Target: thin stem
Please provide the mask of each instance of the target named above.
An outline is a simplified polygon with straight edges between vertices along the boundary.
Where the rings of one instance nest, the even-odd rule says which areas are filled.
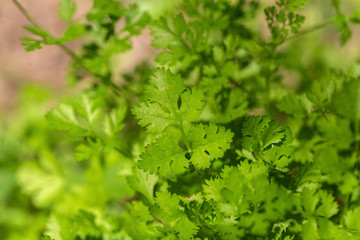
[[[27,19],[31,24],[37,27],[42,28],[40,24],[33,18],[32,17],[26,9],[16,0],[12,0],[12,1],[14,4],[19,10]]]
[[[190,153],[191,155],[192,151],[191,147],[186,137],[185,133],[183,129],[182,122],[179,124],[179,128],[181,133],[184,140],[189,153]]]
[[[348,194],[347,195],[347,196],[345,200],[347,202],[344,203],[344,207],[343,212],[346,213],[349,208],[351,200],[351,198],[352,194],[350,193]]]
[[[239,83],[234,80],[230,79],[229,78],[230,83],[231,83],[237,87],[239,87],[240,89],[241,85]]]
[[[125,92],[123,88],[118,86],[119,85],[114,84],[111,80],[110,85],[115,94],[120,95],[121,95],[130,102],[133,102],[131,98],[127,92],[126,91]]]
[[[303,30],[294,35],[291,36],[286,39],[286,41],[288,40],[292,40],[304,35],[308,34],[321,29],[330,25],[334,23],[334,19],[332,18],[330,19],[328,19],[320,23]]]
[[[267,111],[267,114],[271,115],[270,114],[270,82],[271,74],[268,74],[270,75],[266,77],[266,100],[265,107]]]
[[[93,73],[85,66],[81,60],[72,50],[62,43],[58,43],[58,42],[54,44],[56,45],[61,49],[69,56],[90,76],[94,77],[95,79],[99,79],[99,76],[98,76]]]
[[[176,126],[179,128],[182,135],[183,140],[184,139],[187,149],[190,154],[192,153],[192,150],[190,145],[186,137],[183,127],[183,120],[178,120]],[[175,106],[173,104],[169,104],[171,105],[171,108],[176,117],[176,119],[180,119]],[[168,96],[168,93],[167,94]]]
[[[360,140],[359,138],[360,134],[359,132],[360,128],[359,124],[360,126],[360,120],[356,119],[355,120],[355,144],[356,158],[357,158],[359,162],[358,165],[360,166]]]

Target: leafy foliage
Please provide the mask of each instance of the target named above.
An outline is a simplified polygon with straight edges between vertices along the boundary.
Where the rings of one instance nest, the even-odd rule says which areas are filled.
[[[69,85],[73,88],[65,96],[57,94],[59,105],[54,104],[55,92],[32,86],[24,87],[20,95],[18,112],[1,121],[4,125],[0,130],[0,232],[3,239],[83,240],[138,239],[306,239],[360,239],[359,163],[360,157],[360,77],[359,64],[354,64],[348,72],[339,62],[339,69],[332,69],[327,59],[330,55],[322,46],[306,39],[305,35],[330,24],[334,25],[340,36],[340,43],[345,44],[352,35],[351,25],[360,23],[357,11],[348,16],[338,0],[331,1],[336,13],[328,20],[309,28],[302,28],[307,21],[305,9],[316,7],[316,0],[278,0],[272,5],[258,1],[199,0],[167,2],[159,0],[139,1],[132,5],[115,0],[94,0],[91,8],[78,18],[76,1],[60,0],[58,13],[68,26],[58,38],[34,22],[24,28],[34,36],[23,36],[22,43],[28,52],[55,44],[72,55],[74,62],[69,71]],[[132,39],[150,29],[153,47],[157,49],[155,60],[140,64],[128,72],[119,72],[117,59],[132,48]],[[83,43],[77,54],[66,47],[66,43],[80,38]],[[165,3],[167,11],[146,12],[151,4],[156,8]],[[269,35],[259,32],[264,20],[268,25]],[[261,16],[262,24],[256,21]],[[332,45],[329,51],[337,48]]]
[[[174,76],[169,70],[159,69],[154,73],[154,77],[151,78],[148,86],[145,90],[145,96],[148,101],[134,108],[133,112],[139,120],[140,125],[146,127],[151,132],[157,133],[163,131],[168,125],[177,125],[183,121],[194,121],[198,120],[203,105],[202,98],[202,92],[199,90],[191,90],[186,88],[180,76]]]

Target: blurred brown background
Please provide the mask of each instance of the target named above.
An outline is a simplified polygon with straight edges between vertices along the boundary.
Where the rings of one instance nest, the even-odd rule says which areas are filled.
[[[0,3],[0,80],[0,106],[9,106],[13,99],[18,88],[27,81],[35,81],[59,89],[64,88],[64,77],[70,58],[56,46],[47,46],[40,50],[31,52],[26,52],[22,46],[19,38],[25,35],[26,33],[22,26],[30,24],[27,20],[10,0],[2,0]],[[21,4],[25,7],[38,22],[56,36],[60,35],[66,25],[57,15],[58,1],[40,0],[20,0]],[[79,1],[78,13],[83,8],[90,7],[87,0]],[[76,47],[74,43],[72,48]]]

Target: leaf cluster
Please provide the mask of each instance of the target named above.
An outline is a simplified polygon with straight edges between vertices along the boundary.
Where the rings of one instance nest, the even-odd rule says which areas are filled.
[[[360,239],[360,193],[359,182],[360,138],[360,68],[358,62],[349,69],[331,69],[315,49],[307,64],[303,63],[299,47],[311,47],[309,42],[294,40],[312,32],[301,27],[307,19],[301,9],[313,6],[310,0],[277,0],[273,6],[263,6],[259,1],[197,0],[176,2],[157,17],[144,10],[145,3],[126,5],[114,0],[94,0],[92,6],[83,17],[78,17],[74,0],[59,0],[59,15],[68,25],[61,37],[55,37],[36,23],[25,27],[34,37],[23,37],[23,45],[30,51],[49,45],[56,45],[69,52],[74,61],[68,75],[73,91],[64,96],[36,87],[26,87],[20,95],[19,111],[6,121],[0,131],[0,189],[0,232],[5,239],[75,240],[146,239],[275,239]],[[131,72],[118,74],[115,58],[132,48],[132,39],[145,29],[150,29],[153,47],[158,49],[155,61],[139,64]],[[359,24],[358,14],[345,15],[339,1],[333,0],[335,14],[330,23],[336,26],[343,45],[351,36],[350,23]],[[266,22],[271,35],[264,37],[256,26],[257,15]],[[78,53],[69,51],[65,43],[83,38],[82,46]],[[291,88],[285,83],[291,70],[298,78],[298,84]],[[76,86],[89,78],[91,82],[79,91]],[[59,104],[53,104],[54,94],[58,97]]]

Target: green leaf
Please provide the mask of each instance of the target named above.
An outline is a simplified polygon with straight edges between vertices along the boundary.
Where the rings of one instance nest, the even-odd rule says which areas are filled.
[[[127,107],[125,106],[122,107],[113,109],[110,114],[109,114],[105,116],[103,124],[104,124],[104,131],[107,136],[113,136],[119,132],[123,129],[125,125],[123,122],[126,116],[127,112]]]
[[[29,163],[22,165],[18,170],[17,175],[17,179],[20,184],[23,191],[31,196],[35,205],[41,208],[49,206],[57,200],[57,198],[61,193],[64,182],[64,179],[53,169],[48,169],[40,168],[33,163]]]
[[[325,218],[318,218],[318,230],[320,237],[320,239],[352,239],[349,234],[348,234],[344,228],[340,228],[337,223],[335,223],[332,221]]]
[[[97,21],[101,21],[111,16],[118,18],[122,17],[126,13],[127,9],[121,7],[121,3],[119,1],[115,0],[106,0],[108,1],[100,0],[94,0],[94,2],[93,6],[90,10],[86,16],[87,20],[90,21],[96,22]]]
[[[339,0],[332,0],[332,4],[336,10],[340,10],[341,5],[341,1]]]
[[[264,149],[272,144],[279,143],[284,136],[284,129],[268,116],[252,116],[247,118],[243,126],[243,134],[244,140],[243,145],[245,149],[257,152]]]
[[[74,14],[76,10],[76,3],[72,0],[60,0],[59,3],[59,8],[58,12],[60,16],[63,20],[67,22],[71,22]]]
[[[256,199],[252,199],[254,192],[254,188],[256,184],[258,187],[259,195],[264,190],[259,187],[266,186],[268,181],[267,178],[268,173],[268,169],[265,165],[258,162],[252,164],[247,161],[243,161],[240,165],[230,167],[226,166],[218,178],[209,180],[205,180],[205,184],[203,186],[204,191],[204,195],[208,200],[212,199],[220,203],[223,200],[232,202],[236,204],[243,205],[239,200],[245,197],[251,201]],[[243,209],[240,211],[242,215],[247,211]],[[245,205],[245,208],[250,207]],[[245,212],[241,212],[243,210]]]
[[[175,115],[178,109],[178,100],[181,93],[186,89],[184,84],[182,80],[179,75],[173,75],[169,70],[161,69],[157,69],[151,77],[149,83],[145,89],[145,95],[149,102],[139,104],[140,105],[133,108],[133,112],[136,116],[137,119],[140,119],[139,124],[144,127],[146,127],[151,132],[160,132],[168,126],[172,124],[176,124],[178,120],[176,115]]]
[[[336,110],[339,114],[343,116],[357,121],[360,120],[360,79],[358,78],[354,78],[349,81],[345,82],[340,90],[334,94],[333,104]]]
[[[286,146],[272,147],[267,150],[262,152],[262,158],[267,162],[271,164],[278,170],[280,171],[287,172],[288,170],[286,167],[289,165],[292,160],[292,154],[294,149],[291,147],[284,145]]]
[[[85,25],[81,24],[71,24],[64,32],[62,36],[56,41],[58,41],[62,43],[76,40],[79,37],[83,36],[87,33]]]
[[[291,161],[291,154],[293,151],[292,147],[288,146],[293,140],[291,132],[288,127],[283,127],[275,120],[271,120],[271,118],[267,116],[252,116],[247,118],[243,126],[243,147],[247,150],[253,152],[257,158],[261,159],[271,164],[272,166],[281,171],[287,171],[286,167]]]
[[[90,127],[91,126],[92,126],[96,120],[100,117],[100,109],[96,106],[96,102],[88,96],[86,95],[82,95],[81,99],[77,102],[76,107],[75,109],[79,116],[86,120]]]
[[[51,36],[51,34],[46,30],[42,28],[35,26],[30,25],[28,26],[24,26],[25,29],[30,32],[37,36],[44,38],[50,38]]]
[[[287,229],[288,229],[292,221],[291,219],[287,220],[287,221],[274,224],[272,230],[273,233],[276,233],[276,230],[278,230],[275,238],[273,239],[276,240],[283,239],[283,238],[281,238],[283,233],[285,234]],[[287,236],[286,238],[285,236],[284,240],[292,240],[293,238],[294,237]]]
[[[151,26],[151,33],[154,38],[153,42],[152,40],[152,45],[158,48],[170,48],[173,46],[182,46],[183,42],[181,41],[181,37],[179,36],[171,30],[168,23],[166,19],[162,17],[157,23]],[[181,14],[178,14],[177,23],[180,23],[177,25],[180,25]],[[181,29],[178,30],[181,31]]]
[[[153,74],[150,79],[148,84],[145,88],[145,95],[148,100],[157,102],[167,108],[168,108],[170,112],[172,108],[176,109],[179,95],[183,92],[186,88],[180,75],[175,75],[170,72],[170,70],[166,70],[163,68],[158,68]]]
[[[321,216],[326,218],[330,218],[334,215],[339,211],[337,202],[335,200],[333,196],[325,191],[320,191],[318,194],[320,198],[320,205],[317,209],[316,213]]]
[[[352,193],[355,190],[353,189],[358,189],[359,185],[359,181],[358,180],[354,175],[353,173],[349,172],[348,172],[342,177],[343,181],[339,188],[339,189],[343,195],[344,193],[344,195]]]
[[[360,215],[360,207],[357,207],[353,209],[347,211],[344,216],[344,220],[346,227],[350,230],[354,230],[358,232],[359,235],[360,231],[360,221],[359,223]]]
[[[359,12],[358,10],[354,12],[350,19],[351,22],[355,24],[360,24],[360,10]]]
[[[139,160],[139,168],[148,171],[152,174],[158,174],[161,176],[172,174],[179,174],[184,173],[189,165],[189,160],[185,156],[186,152],[180,147],[177,141],[174,137],[165,135],[156,139],[156,142],[147,147],[145,151],[140,155],[141,160]]]
[[[21,41],[21,45],[24,46],[26,51],[28,52],[33,51],[37,49],[41,49],[43,41],[35,39],[25,36],[20,38]]]
[[[132,109],[132,113],[136,115],[136,119],[139,119],[139,125],[143,127],[146,127],[149,132],[152,133],[157,133],[161,132],[167,127],[171,125],[175,125],[177,124],[176,117],[172,114],[164,110],[159,104],[155,102],[156,103],[141,103],[137,106],[136,106]]]
[[[302,226],[302,231],[301,233],[302,239],[307,240],[314,240],[319,239],[318,226],[316,220],[317,219],[311,218],[307,220],[306,221]]]
[[[147,128],[149,132],[158,133],[164,130],[167,126],[172,125],[178,126],[183,120],[192,121],[198,120],[202,108],[204,104],[202,100],[203,98],[203,94],[201,90],[195,89],[187,89],[183,83],[183,81],[179,75],[172,74],[169,70],[161,69],[157,69],[150,79],[149,84],[145,89],[145,97],[149,100],[145,103],[141,103],[133,108],[133,112],[139,120],[140,125]]]
[[[284,216],[293,210],[296,200],[295,196],[286,189],[278,185],[274,182],[269,182],[269,168],[259,161],[252,163],[245,161],[237,166],[226,166],[218,178],[204,181],[207,183],[203,185],[205,199],[214,200],[214,204],[218,206],[217,218],[219,218],[219,225],[223,224],[224,218],[240,219],[236,221],[232,221],[233,228],[249,231],[253,234],[268,236],[270,229],[270,225],[267,221],[276,222],[283,221]],[[232,237],[237,237],[238,232]]]
[[[130,187],[144,195],[146,197],[150,204],[154,204],[154,198],[153,200],[154,192],[154,187],[158,180],[158,176],[150,174],[141,170],[137,168],[135,169],[134,170],[134,175],[129,176],[127,177],[127,181],[130,186]]]
[[[202,90],[197,88],[191,88],[193,89],[188,89],[185,91],[180,95],[181,99],[181,103],[180,107],[178,111],[178,115],[180,119],[192,122],[194,121],[198,121],[201,113],[201,111],[204,105],[203,98],[204,100],[204,94]]]
[[[131,201],[124,206],[128,211],[124,213],[124,228],[129,235],[134,239],[150,239],[148,238],[160,239],[164,237],[157,229],[159,223],[156,220],[154,216],[150,214],[149,208],[140,201]],[[128,239],[128,234],[125,238],[123,239]]]
[[[303,209],[304,207],[304,212],[309,215],[314,213],[316,208],[316,207],[320,201],[320,197],[316,194],[316,189],[304,188],[302,192],[302,198],[301,198]]]
[[[53,239],[49,236],[49,235],[45,235],[41,237],[41,240],[55,240]]]
[[[347,16],[341,13],[338,13],[335,17],[334,22],[337,28],[338,33],[340,33],[340,39],[341,45],[343,45],[351,38],[352,34],[352,32],[349,26]]]
[[[230,92],[230,97],[229,95],[228,103],[224,112],[222,113],[216,112],[216,118],[213,120],[217,123],[228,123],[237,119],[244,116],[248,111],[248,104],[247,97],[241,89],[237,88]]]
[[[306,94],[307,98],[316,106],[321,109],[325,104],[331,103],[333,95],[336,89],[340,86],[342,81],[342,77],[335,74],[328,74],[322,78],[315,80],[312,85],[310,90]]]
[[[214,59],[216,62],[220,62],[220,64],[223,60],[224,62],[224,52],[223,48],[222,48],[219,46],[215,46],[213,49],[213,53]]]
[[[316,215],[327,218],[330,218],[338,212],[338,205],[335,201],[334,197],[329,193],[325,191],[321,190],[317,191],[315,188],[311,189],[307,187],[303,189],[302,196],[302,205],[305,211],[305,212],[308,216],[312,215]]]
[[[290,93],[281,99],[276,105],[279,110],[288,114],[292,115],[296,118],[301,118],[311,113],[312,106],[310,101],[304,96],[298,96],[292,93]]]
[[[156,195],[156,203],[152,211],[156,214],[157,219],[161,221],[165,229],[177,233],[178,239],[186,240],[191,239],[196,234],[198,229],[194,223],[189,220],[185,212],[180,209],[180,199],[176,194],[172,195],[168,192],[158,192]]]
[[[174,28],[176,32],[180,35],[186,31],[187,30],[187,26],[186,22],[182,13],[178,13],[180,14],[177,14],[174,20]]]
[[[212,160],[223,157],[224,152],[230,148],[230,144],[234,135],[230,130],[226,130],[224,127],[220,127],[211,124],[209,125],[198,124],[191,127],[186,134],[187,140],[191,142],[191,146],[192,152],[191,161],[194,166],[198,168],[208,168],[210,165]]]
[[[350,127],[350,120],[348,119],[343,119],[339,118],[332,114],[328,114],[326,118],[320,118],[316,123],[317,128],[324,138],[325,139],[331,143],[335,148],[340,149],[348,149],[350,145],[354,140],[354,137]]]
[[[310,1],[308,0],[290,0],[292,1],[288,1],[290,2],[287,6],[289,7],[291,11],[296,11],[297,9],[298,8],[303,7]]]
[[[271,121],[268,126],[269,127],[265,128],[261,135],[262,149],[266,149],[269,145],[279,143],[284,138],[285,134],[285,133],[283,129],[279,124],[279,123],[275,121]]]
[[[99,154],[101,151],[102,146],[101,143],[97,142],[90,142],[87,144],[80,144],[80,145],[76,147],[75,156],[75,160],[78,161],[90,160],[93,156],[99,156]]]
[[[322,177],[322,181],[326,181],[331,183],[338,182],[342,181],[342,177],[343,172],[347,170],[348,166],[343,162],[341,161],[341,157],[337,154],[337,149],[329,145],[325,145],[318,150],[314,157],[315,161],[315,164],[320,168],[322,173],[324,176]],[[350,162],[347,164],[351,164]]]
[[[96,128],[98,125],[101,114],[100,102],[95,99],[87,94],[84,94],[70,104],[61,104],[56,108],[48,112],[46,117],[50,124],[50,126],[57,130],[66,131],[73,137],[77,137],[93,135],[101,135]]]
[[[88,134],[88,130],[82,126],[78,120],[75,114],[74,108],[68,105],[62,104],[61,104],[55,109],[54,109],[47,113],[46,117],[51,127],[57,130],[65,131],[69,132],[69,134],[75,137],[78,137],[83,136]]]
[[[75,239],[79,236],[89,236],[96,237],[101,235],[101,228],[99,224],[98,218],[89,207],[85,209],[80,209],[72,213],[67,213],[66,215],[62,214],[53,213],[47,227],[51,229],[51,233],[48,231],[51,236],[57,236],[56,239]]]

